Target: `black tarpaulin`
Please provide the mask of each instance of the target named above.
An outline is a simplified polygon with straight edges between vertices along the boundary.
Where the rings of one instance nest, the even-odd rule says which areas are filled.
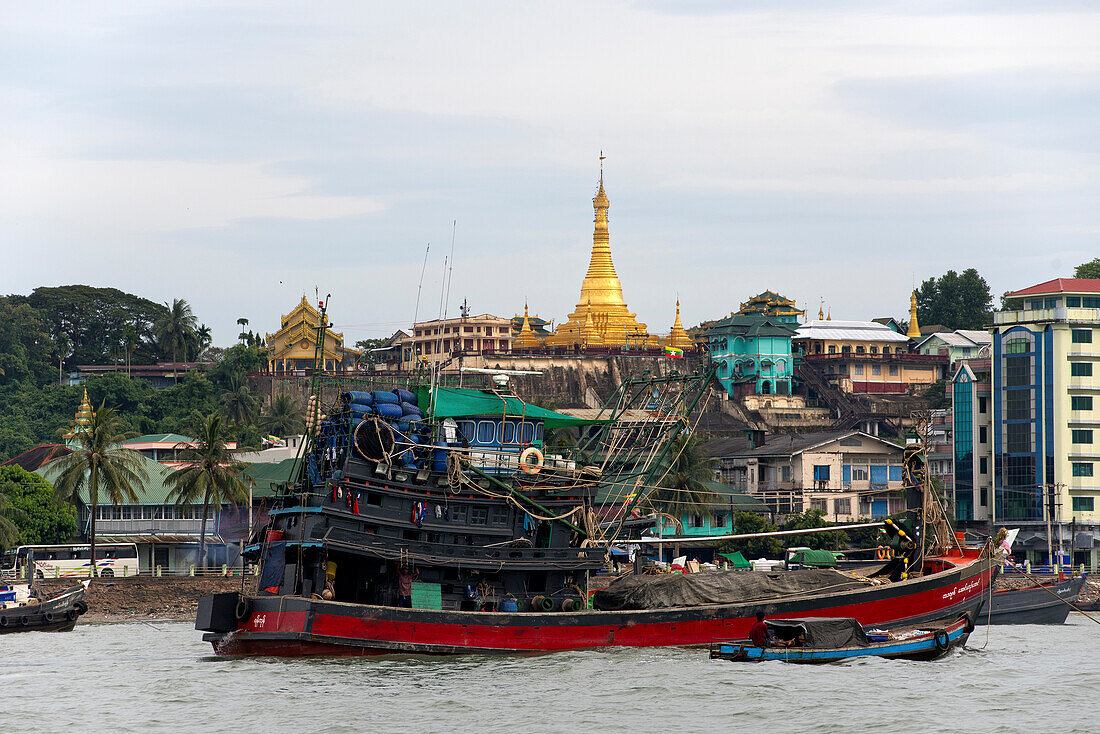
[[[804,648],[823,649],[831,649],[849,647],[866,647],[869,643],[864,630],[854,618],[821,618],[786,619],[766,620],[766,624],[773,631],[776,638],[782,640],[794,639],[801,633],[805,640]]]
[[[268,589],[279,586],[282,582],[285,565],[285,541],[275,541],[268,544],[263,559],[261,577],[258,585],[260,590]]]
[[[823,569],[803,569],[779,572],[710,571],[687,574],[630,575],[619,579],[593,595],[594,608],[605,610],[647,609],[755,602],[781,597],[848,590],[870,585],[870,581],[861,581],[833,570]]]

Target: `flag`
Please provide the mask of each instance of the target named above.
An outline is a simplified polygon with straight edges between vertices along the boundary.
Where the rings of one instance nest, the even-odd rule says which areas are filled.
[[[679,358],[683,358],[683,350],[679,348],[670,346],[665,346],[665,353],[667,357],[675,359]]]

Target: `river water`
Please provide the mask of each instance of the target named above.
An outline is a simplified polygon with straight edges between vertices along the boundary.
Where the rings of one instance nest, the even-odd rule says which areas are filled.
[[[5,732],[234,732],[620,732],[859,732],[1100,732],[1100,625],[1074,612],[1065,626],[997,626],[975,630],[966,648],[936,662],[870,660],[805,667],[777,662],[747,664],[709,660],[706,650],[679,648],[569,652],[526,657],[279,659],[215,658],[199,633],[186,623],[81,624],[71,633],[26,633],[0,636],[0,725]]]

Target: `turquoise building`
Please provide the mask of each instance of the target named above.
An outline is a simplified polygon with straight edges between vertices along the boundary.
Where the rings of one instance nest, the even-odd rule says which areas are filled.
[[[710,325],[707,332],[713,362],[718,365],[717,378],[731,397],[740,398],[749,394],[774,395],[790,395],[793,370],[791,340],[796,332],[797,322],[785,323],[780,316],[738,313]]]

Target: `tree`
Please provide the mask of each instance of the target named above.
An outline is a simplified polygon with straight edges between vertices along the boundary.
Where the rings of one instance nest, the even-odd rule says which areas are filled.
[[[0,497],[6,497],[15,513],[13,518],[18,531],[17,542],[6,545],[22,544],[46,544],[67,542],[77,535],[77,517],[72,505],[57,501],[52,485],[40,475],[25,470],[18,465],[0,466]],[[5,545],[1,540],[0,545]]]
[[[781,556],[783,547],[782,543],[776,537],[765,537],[749,539],[728,541],[720,547],[720,551],[729,553],[740,551],[747,559],[764,558],[777,558]],[[760,514],[750,512],[736,511],[733,514],[733,534],[748,534],[774,532],[779,528]]]
[[[212,329],[203,322],[196,331],[196,339],[197,349],[196,358],[203,356],[212,343]]]
[[[71,361],[76,364],[101,364],[114,345],[125,343],[127,325],[136,331],[134,362],[141,364],[154,362],[156,356],[153,348],[153,327],[166,311],[164,306],[134,295],[112,288],[97,288],[85,285],[66,286],[37,288],[28,296],[11,296],[12,301],[25,303],[38,311],[47,333],[53,341],[64,335],[72,345]]]
[[[848,542],[848,536],[843,530],[829,533],[814,533],[803,535],[788,536],[785,538],[787,547],[808,547],[816,550],[845,548]],[[802,513],[788,516],[782,527],[783,530],[800,530],[827,527],[833,524],[824,520],[825,513],[818,509],[809,509]]]
[[[260,425],[263,431],[280,437],[303,433],[305,424],[304,410],[294,402],[290,396],[284,393],[276,396],[265,413],[261,416]]]
[[[8,549],[18,544],[20,535],[20,530],[16,522],[24,518],[24,514],[14,504],[12,500],[6,492],[6,487],[0,485],[0,549]]]
[[[19,303],[10,298],[0,298],[0,384],[18,380],[28,380],[37,384],[53,380],[55,363],[53,359],[54,345],[37,310],[25,303]]]
[[[649,503],[653,508],[678,520],[684,515],[708,512],[715,503],[714,493],[704,483],[714,480],[716,460],[707,456],[701,448],[702,443],[697,436],[681,435],[674,439],[669,451],[672,458],[670,469],[660,481],[659,488],[650,496]]]
[[[208,415],[195,427],[197,436],[194,446],[180,444],[177,448],[184,464],[170,475],[168,481],[172,487],[168,498],[179,506],[186,505],[202,504],[202,520],[200,530],[199,564],[205,567],[205,533],[210,506],[219,508],[226,504],[236,504],[247,498],[248,486],[241,475],[246,466],[235,460],[226,445],[226,436],[222,416],[215,412]]]
[[[239,341],[243,344],[247,341],[249,334],[245,332],[245,328],[249,323],[249,319],[242,317],[237,319],[237,323],[241,330],[238,337]]]
[[[357,341],[354,346],[361,351],[356,361],[361,365],[366,364],[383,364],[394,354],[394,350],[387,349],[383,349],[387,340],[379,338],[373,339],[365,339]]]
[[[222,405],[226,416],[236,424],[245,425],[252,423],[258,406],[259,399],[252,394],[248,386],[247,379],[240,375],[235,375],[230,376],[230,383],[227,390],[221,397]]]
[[[155,333],[158,349],[162,355],[170,356],[173,362],[186,361],[189,354],[196,344],[198,326],[196,317],[187,301],[182,299],[174,299],[155,326]]]
[[[937,278],[931,278],[923,282],[917,292],[917,309],[919,322],[922,326],[938,324],[952,331],[960,329],[983,329],[991,320],[993,299],[986,281],[972,267],[959,274],[952,270]]]
[[[1077,266],[1074,275],[1075,278],[1091,279],[1100,279],[1100,258],[1095,258],[1090,261]]]
[[[136,435],[128,430],[118,413],[104,402],[93,413],[91,421],[85,430],[77,434],[73,453],[55,460],[48,465],[50,477],[54,477],[55,494],[60,500],[77,503],[83,490],[87,492],[90,521],[88,531],[92,562],[90,575],[95,576],[95,553],[96,513],[102,491],[111,505],[137,501],[137,489],[148,476],[139,453],[121,447],[121,442]]]

